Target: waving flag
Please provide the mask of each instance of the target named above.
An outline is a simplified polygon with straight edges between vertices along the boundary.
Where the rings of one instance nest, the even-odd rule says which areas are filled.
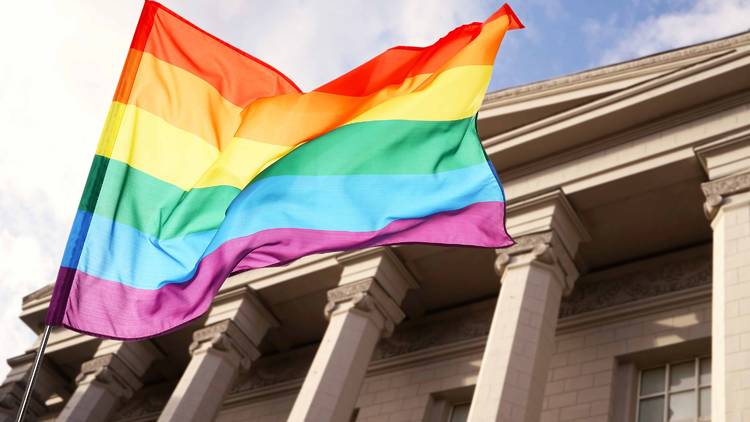
[[[504,229],[504,197],[499,181],[481,146],[476,130],[476,116],[490,80],[495,55],[506,30],[522,26],[507,5],[484,22],[461,26],[429,47],[395,47],[314,91],[303,93],[280,72],[202,31],[159,4],[146,1],[104,129],[64,255],[46,322],[95,335],[125,339],[145,338],[169,331],[205,313],[226,276],[238,271],[283,264],[309,254],[399,243],[418,243],[502,247],[513,243]]]

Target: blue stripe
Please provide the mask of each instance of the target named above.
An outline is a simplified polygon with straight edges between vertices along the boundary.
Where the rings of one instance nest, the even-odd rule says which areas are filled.
[[[477,202],[505,201],[501,190],[486,162],[466,168],[429,175],[359,175],[337,176],[275,176],[255,182],[242,191],[228,209],[226,218],[218,229],[162,240],[144,234],[131,227],[97,215],[77,218],[76,222],[91,219],[91,226],[77,268],[93,276],[119,282],[129,286],[144,289],[156,289],[168,283],[179,283],[191,279],[200,260],[228,240],[249,235],[266,229],[289,228],[362,232],[379,230],[395,220],[424,217],[440,212],[460,209]],[[75,262],[66,261],[62,264],[76,269]]]

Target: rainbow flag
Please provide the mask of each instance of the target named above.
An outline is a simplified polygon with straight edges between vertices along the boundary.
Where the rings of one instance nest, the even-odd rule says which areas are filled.
[[[480,144],[476,129],[476,116],[490,80],[494,59],[506,30],[523,27],[506,4],[485,22],[462,25],[429,47],[394,47],[338,78],[306,94],[270,66],[204,32],[158,3],[147,1],[143,10],[102,134],[59,271],[46,323],[104,337],[134,339],[151,337],[179,327],[205,313],[223,281],[234,272],[283,264],[309,254],[400,243],[419,243],[500,247],[513,244],[504,227],[504,196],[500,183]]]

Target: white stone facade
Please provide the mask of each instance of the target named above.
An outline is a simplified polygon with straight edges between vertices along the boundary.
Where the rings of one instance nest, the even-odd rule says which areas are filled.
[[[686,411],[694,421],[750,422],[750,33],[487,95],[477,124],[488,156],[499,170],[508,199],[507,226],[518,245],[501,250],[410,245],[307,257],[285,267],[238,273],[227,279],[208,315],[171,334],[136,343],[104,341],[62,329],[53,330],[28,421],[144,421],[475,422],[641,421],[663,420]],[[0,422],[11,421],[31,367],[35,345],[29,345],[26,353],[8,360],[12,369],[0,388]],[[26,296],[21,319],[39,334],[52,289],[48,287]]]

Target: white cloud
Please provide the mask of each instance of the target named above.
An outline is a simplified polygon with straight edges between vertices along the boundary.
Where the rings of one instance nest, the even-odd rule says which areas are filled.
[[[129,42],[128,34],[138,17],[137,7],[117,5],[103,12],[93,2],[71,1],[66,2],[49,1],[41,3],[13,2],[4,5],[0,20],[0,36],[5,41],[0,59],[0,126],[3,132],[0,141],[0,319],[4,341],[0,343],[0,379],[7,370],[4,360],[21,352],[32,344],[34,334],[18,320],[22,297],[53,280],[95,147]]]
[[[750,29],[750,0],[695,0],[680,10],[653,16],[641,22],[634,26],[621,31],[621,40],[611,49],[602,55],[601,64],[607,64],[643,56],[657,52],[721,37]]]
[[[292,0],[277,6],[269,6],[269,2],[240,3],[236,1],[222,2],[217,6],[196,2],[183,3],[172,2],[175,9],[200,26],[268,62],[288,76],[304,89],[312,89],[388,48],[398,44],[423,45],[433,42],[460,23],[485,19],[480,2],[468,3],[462,0],[445,0],[440,2],[440,7],[426,7],[422,0],[388,1],[381,2],[373,1],[327,0],[323,2]]]
[[[2,133],[0,140],[0,323],[5,341],[0,343],[0,382],[7,371],[5,360],[30,346],[35,335],[18,320],[22,296],[53,281],[98,138],[140,10],[140,2],[103,2],[94,0],[37,1],[4,3],[0,21],[0,37],[5,41],[0,59],[0,126]],[[445,0],[437,7],[425,7],[422,0],[377,2],[367,1],[330,0],[325,2],[296,1],[280,2],[227,0],[212,2],[173,0],[165,3],[212,33],[276,66],[303,87],[309,89],[321,84],[394,44],[428,44],[460,23],[485,18],[478,1],[469,6],[462,0]]]

